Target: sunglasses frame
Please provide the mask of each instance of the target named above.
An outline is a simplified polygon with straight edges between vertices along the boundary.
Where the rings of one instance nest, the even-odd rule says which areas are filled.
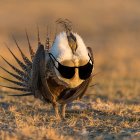
[[[89,60],[87,64],[82,66],[74,66],[74,67],[66,66],[61,64],[53,55],[54,54],[48,53],[52,61],[52,60],[55,67],[59,72],[58,67],[56,67],[54,60],[58,63],[58,65],[64,66],[64,67],[69,67],[69,68],[78,68],[79,69],[80,67],[86,66],[91,60],[92,64],[91,64],[93,69],[93,62],[90,55],[89,55],[89,52],[88,55],[90,59]],[[64,78],[66,78],[66,79],[71,79],[71,78],[66,78],[65,76]],[[60,72],[59,73],[61,74]],[[53,57],[53,59],[52,58]],[[55,59],[53,60],[53,59]],[[63,77],[63,76],[61,75]],[[79,74],[80,75],[80,74]],[[74,76],[74,75],[73,76]],[[81,78],[80,78],[81,79]],[[85,79],[84,80],[85,80]]]

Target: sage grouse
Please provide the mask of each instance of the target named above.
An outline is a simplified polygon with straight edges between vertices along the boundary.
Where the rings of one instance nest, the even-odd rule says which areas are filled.
[[[86,47],[82,39],[78,34],[73,32],[71,26],[68,22],[68,20],[59,20],[56,22],[64,26],[64,31],[56,35],[56,36],[52,44],[53,45],[49,45],[49,36],[47,36],[45,47],[40,41],[39,34],[38,30],[38,47],[36,52],[34,53],[29,40],[27,32],[26,33],[27,41],[28,39],[29,50],[31,57],[31,61],[27,58],[20,48],[16,40],[14,40],[19,51],[22,57],[24,62],[20,61],[14,53],[7,47],[10,52],[17,62],[22,69],[22,70],[18,69],[13,65],[9,63],[6,59],[1,56],[3,59],[17,74],[11,72],[4,68],[0,66],[2,69],[12,76],[18,81],[11,80],[0,75],[0,77],[14,84],[20,86],[18,87],[6,86],[0,85],[7,88],[26,92],[23,94],[12,95],[15,96],[26,96],[33,95],[33,96],[44,100],[47,102],[52,104],[55,111],[56,117],[60,119],[61,117],[65,119],[65,111],[66,105],[74,100],[82,98],[92,78],[93,68],[94,61],[92,51],[90,47]],[[60,118],[59,112],[59,108],[58,107],[59,103],[61,106],[60,112],[62,113]]]

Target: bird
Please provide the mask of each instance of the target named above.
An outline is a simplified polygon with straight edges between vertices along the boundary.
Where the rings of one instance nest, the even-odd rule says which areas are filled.
[[[56,118],[59,120],[65,117],[66,108],[67,104],[72,102],[72,101],[80,99],[84,96],[87,89],[88,88],[93,76],[94,65],[94,61],[93,52],[91,48],[86,46],[81,36],[73,31],[71,23],[68,19],[59,19],[55,22],[63,27],[63,31],[57,34],[54,39],[52,44],[50,46],[50,38],[47,34],[46,43],[43,45],[40,40],[39,29],[38,27],[38,47],[35,53],[31,45],[27,31],[26,32],[26,37],[28,42],[28,46],[31,58],[30,60],[24,53],[19,46],[14,36],[13,39],[22,57],[23,61],[18,58],[6,44],[6,46],[13,57],[18,64],[21,69],[18,68],[9,62],[2,56],[0,55],[3,60],[16,72],[16,74],[8,70],[1,66],[0,67],[2,69],[10,75],[16,79],[12,80],[5,77],[1,76],[0,77],[1,78],[19,86],[10,86],[0,85],[0,86],[24,92],[25,93],[10,95],[13,96],[33,96],[48,103],[52,104]],[[59,108],[60,105],[60,110]]]

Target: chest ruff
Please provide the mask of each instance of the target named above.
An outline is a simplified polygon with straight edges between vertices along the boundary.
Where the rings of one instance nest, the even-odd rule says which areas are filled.
[[[46,95],[45,97],[46,93],[42,95],[46,101],[51,102],[54,100],[59,103],[61,104],[70,102],[82,96],[82,95],[86,90],[88,86],[91,79],[91,78],[88,79],[80,84],[78,87],[74,88],[70,88],[68,84],[62,81],[58,78],[56,74],[51,60],[50,59],[46,65],[46,82],[48,85],[50,92],[51,90],[52,96],[53,99],[51,101]],[[42,94],[44,90],[42,89],[41,88],[42,92]]]

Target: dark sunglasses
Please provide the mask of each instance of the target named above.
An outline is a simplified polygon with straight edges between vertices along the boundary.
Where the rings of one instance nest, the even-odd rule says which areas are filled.
[[[79,75],[80,79],[86,80],[85,79],[89,78],[92,72],[93,66],[93,60],[92,62],[90,55],[88,54],[90,58],[90,59],[86,65],[81,66],[77,67],[73,67],[65,66],[58,62],[56,58],[50,53],[49,54],[49,55],[51,59],[52,60],[55,67],[59,72],[61,75],[63,77],[67,79],[71,79],[75,74],[75,68],[78,68],[79,70]],[[58,63],[58,67],[57,68],[54,62],[54,60]],[[92,64],[90,62],[91,59]]]

